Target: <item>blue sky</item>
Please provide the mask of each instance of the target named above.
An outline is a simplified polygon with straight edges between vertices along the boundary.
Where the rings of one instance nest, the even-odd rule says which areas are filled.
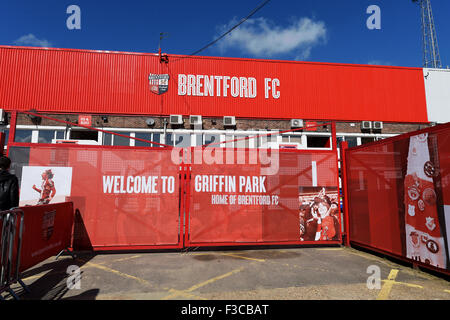
[[[327,0],[272,0],[250,20],[214,46],[204,51],[199,55],[271,59],[367,64],[380,64],[422,67],[422,56],[420,17],[420,9],[409,0],[347,0],[343,1]],[[0,5],[0,45],[48,46],[60,48],[70,48],[140,52],[157,52],[159,32],[169,32],[169,37],[162,42],[163,51],[172,54],[190,54],[213,40],[235,22],[247,15],[262,0],[236,0],[218,1],[206,0],[178,1],[129,0],[125,1],[85,0],[70,1],[54,0],[3,0]],[[432,0],[433,9],[443,67],[450,65],[450,43],[448,39],[450,27],[450,0]],[[369,15],[365,12],[369,5],[378,5],[381,9],[381,30],[370,30],[365,26]],[[81,30],[69,30],[66,26],[66,21],[69,16],[66,12],[67,7],[74,4],[81,8]]]

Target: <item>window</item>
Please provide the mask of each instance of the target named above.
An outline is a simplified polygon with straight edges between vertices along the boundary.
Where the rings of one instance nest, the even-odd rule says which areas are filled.
[[[152,139],[152,133],[148,132],[136,132],[135,134],[135,138],[142,139],[150,141],[154,141]],[[135,146],[140,147],[151,147],[155,146],[153,144],[138,140],[135,140]]]
[[[249,138],[248,140],[248,136],[236,136],[233,138],[238,139],[239,139],[239,141],[235,141],[235,148],[249,148],[250,143],[250,139]],[[245,139],[246,137],[247,139]]]
[[[38,133],[38,143],[52,143],[52,139],[53,140],[55,135],[55,131],[53,130],[40,130]]]
[[[345,141],[347,141],[348,145],[349,148],[354,147],[358,146],[357,145],[357,137],[345,137]]]
[[[113,145],[116,146],[129,146],[130,144],[130,138],[125,137],[117,135],[114,135],[113,140]],[[130,136],[130,132],[118,132],[119,134],[128,136],[128,137]]]
[[[225,133],[225,137],[223,141],[221,142],[228,141],[232,141],[236,138],[235,137],[232,133],[227,133],[229,132]],[[232,148],[234,147],[234,143],[232,142],[228,142],[224,144],[225,146],[225,148]],[[217,144],[212,147],[221,147],[221,145],[219,144]]]
[[[329,148],[330,146],[330,137],[312,136],[308,136],[307,139],[307,148]]]
[[[269,148],[271,144],[269,143],[272,142],[277,142],[277,135],[275,134],[271,134],[271,132],[265,132],[263,131],[258,134],[260,135],[256,140],[257,144],[257,148]]]
[[[158,143],[162,143],[161,140],[161,134],[159,133],[153,133],[153,140],[151,140]],[[153,147],[159,147],[159,145],[154,144]]]
[[[8,143],[9,137],[9,129],[5,129],[4,132],[5,136],[4,147],[6,147]]]
[[[256,138],[255,139],[255,147],[258,148],[262,148],[262,142],[263,144],[262,137],[259,135],[263,133],[258,133]],[[287,142],[289,141],[289,137],[287,137]]]
[[[136,138],[143,139],[155,142],[160,143],[160,135],[159,133],[143,132],[136,132],[135,135]],[[135,146],[146,147],[159,147],[159,145],[155,144],[147,143],[143,141],[135,140]]]
[[[191,135],[189,134],[176,134],[176,139],[175,146],[184,148],[185,147],[190,147],[191,145]]]
[[[103,133],[103,143],[101,144],[106,145],[112,145],[112,134],[108,133]]]
[[[291,136],[290,137],[290,142],[293,143],[297,143],[301,144],[302,142],[302,137],[299,135],[293,135]]]
[[[15,133],[15,137],[14,141],[16,142],[27,143],[31,143],[32,139],[32,130],[17,129]]]
[[[73,140],[91,140],[98,141],[98,133],[97,131],[89,130],[72,130],[70,133],[70,139]]]
[[[129,146],[130,144],[130,138],[120,136],[113,134],[107,133],[103,133],[103,145],[123,146]],[[130,136],[130,132],[116,132],[122,135]]]
[[[166,136],[166,140],[165,144],[171,146],[175,145],[174,144],[173,138],[173,134],[171,133],[167,133]]]
[[[55,139],[64,139],[64,131],[58,130],[39,130],[38,133],[38,143],[52,143],[52,140]]]
[[[364,144],[376,141],[375,137],[362,137],[361,140],[361,144]]]
[[[282,142],[287,143],[297,143],[302,144],[302,136],[300,135],[283,135],[282,138]]]
[[[210,145],[208,144],[216,143],[210,147],[220,147],[220,144],[217,142],[220,142],[220,135],[218,134],[205,134],[205,145]]]
[[[196,133],[194,135],[195,142],[196,144],[194,145],[198,147],[203,145],[203,134],[199,133]]]

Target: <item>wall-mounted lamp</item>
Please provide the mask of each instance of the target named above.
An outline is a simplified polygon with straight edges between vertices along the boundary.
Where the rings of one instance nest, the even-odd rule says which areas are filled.
[[[108,116],[101,116],[101,118],[103,122],[104,123],[108,123]]]
[[[147,118],[145,121],[147,126],[151,127],[151,126],[155,125],[155,120],[152,118]]]

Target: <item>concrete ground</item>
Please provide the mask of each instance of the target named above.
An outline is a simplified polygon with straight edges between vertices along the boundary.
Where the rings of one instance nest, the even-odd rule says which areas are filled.
[[[174,299],[191,300],[308,300],[312,299],[325,300],[411,300],[450,300],[450,283],[448,279],[415,269],[407,265],[401,265],[391,260],[351,248],[341,247],[331,248],[296,248],[245,250],[241,249],[213,251],[111,254],[81,255],[74,259],[69,256],[62,256],[57,260],[53,257],[27,271],[22,276],[32,293],[27,293],[17,285],[11,286],[23,300],[58,300],[62,299],[93,300],[170,300]],[[72,289],[68,289],[68,280],[75,278],[79,273],[80,279]],[[376,270],[380,271],[379,286],[376,287]],[[3,293],[5,299],[13,299],[9,294]],[[376,288],[368,289],[368,284],[373,284]],[[69,275],[68,270],[76,270]],[[375,271],[367,272],[368,268]]]

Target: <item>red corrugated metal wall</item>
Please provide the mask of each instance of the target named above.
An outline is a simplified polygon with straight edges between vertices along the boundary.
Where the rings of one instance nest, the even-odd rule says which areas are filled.
[[[352,120],[364,120],[400,122],[427,122],[426,99],[422,69],[299,62],[202,57],[190,57],[182,59],[178,56],[169,56],[169,64],[160,64],[156,54],[145,54],[56,49],[0,47],[0,108],[26,110],[35,109],[41,111],[90,113],[163,115],[173,114],[213,116],[233,115],[237,117],[250,118]],[[250,77],[257,79],[257,98],[239,98],[229,97],[180,96],[177,89],[178,74]],[[159,96],[151,92],[148,79],[150,73],[170,74],[169,91]],[[264,78],[280,79],[280,99],[265,98]]]

